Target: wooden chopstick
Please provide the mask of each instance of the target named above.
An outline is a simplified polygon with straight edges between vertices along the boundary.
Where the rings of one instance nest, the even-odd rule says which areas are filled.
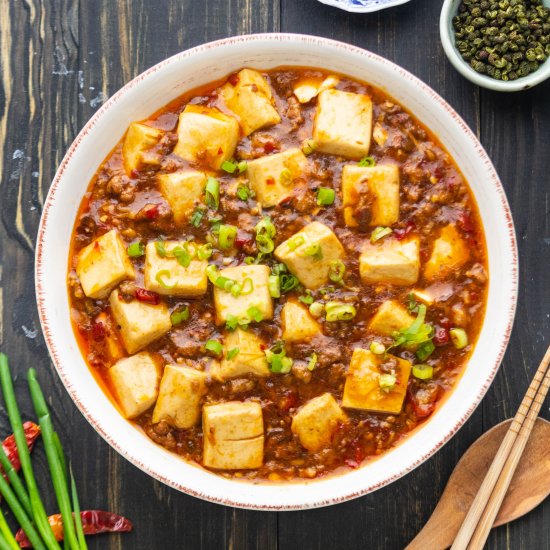
[[[487,538],[511,481],[516,468],[550,386],[550,346],[546,352],[524,397],[511,425],[504,438],[452,545],[450,550],[481,550]]]

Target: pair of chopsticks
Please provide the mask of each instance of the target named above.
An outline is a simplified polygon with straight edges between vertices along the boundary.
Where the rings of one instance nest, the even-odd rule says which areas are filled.
[[[505,496],[527,442],[550,386],[550,346],[546,352],[535,375],[484,479],[450,550],[482,550]]]

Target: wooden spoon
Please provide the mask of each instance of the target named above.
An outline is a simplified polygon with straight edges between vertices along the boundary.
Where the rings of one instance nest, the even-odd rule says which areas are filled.
[[[453,471],[439,502],[425,526],[405,550],[444,550],[452,544],[471,504],[512,421],[509,419],[495,426],[474,442],[462,457]],[[538,418],[494,524],[494,527],[507,523],[529,512],[545,499],[550,493],[550,423],[542,418]]]

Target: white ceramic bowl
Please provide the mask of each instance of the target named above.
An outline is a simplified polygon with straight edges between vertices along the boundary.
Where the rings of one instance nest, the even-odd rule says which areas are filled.
[[[511,81],[507,81],[497,80],[486,75],[481,74],[475,71],[462,57],[455,46],[455,37],[452,20],[457,13],[460,4],[463,0],[445,0],[443,4],[440,19],[440,36],[444,50],[449,60],[455,68],[466,78],[475,84],[482,87],[496,91],[512,92],[526,90],[549,78],[550,76],[550,58],[546,60],[538,70],[524,77]],[[550,8],[550,0],[543,0],[543,5]]]
[[[517,297],[517,255],[514,228],[504,191],[489,158],[472,132],[452,108],[430,88],[405,70],[370,52],[345,44],[318,37],[284,34],[266,34],[229,38],[187,50],[156,65],[133,80],[106,102],[85,126],[71,146],[58,170],[47,197],[39,230],[36,257],[36,289],[39,313],[46,341],[58,372],[73,400],[90,423],[109,444],[135,465],[155,478],[177,489],[204,499],[233,506],[266,510],[283,510],[312,508],[341,502],[381,488],[409,472],[431,456],[455,434],[479,404],[497,372],[510,335]],[[69,243],[74,221],[81,199],[93,174],[132,121],[143,119],[186,91],[218,79],[243,66],[267,69],[282,65],[320,67],[366,81],[385,90],[436,133],[461,168],[477,199],[485,227],[489,254],[490,282],[486,319],[477,345],[469,364],[455,389],[424,426],[382,457],[346,474],[313,481],[299,481],[285,484],[253,483],[226,479],[186,462],[152,442],[140,429],[122,418],[94,380],[78,348],[71,325],[66,283]]]

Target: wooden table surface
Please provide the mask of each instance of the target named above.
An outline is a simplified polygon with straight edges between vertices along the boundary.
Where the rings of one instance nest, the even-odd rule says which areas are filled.
[[[31,365],[38,369],[79,482],[82,504],[87,508],[106,508],[131,517],[136,527],[131,535],[90,538],[89,549],[253,549],[269,550],[358,548],[387,550],[402,549],[428,519],[456,462],[468,447],[484,430],[513,415],[547,345],[550,332],[550,234],[549,230],[550,114],[550,80],[530,91],[514,94],[499,94],[479,89],[461,77],[447,61],[439,41],[438,20],[441,1],[415,0],[403,6],[367,15],[353,15],[307,0],[0,0],[0,139],[3,145],[0,163],[0,347],[10,356],[13,368],[21,375]],[[513,210],[520,251],[520,294],[515,326],[502,368],[480,407],[450,443],[415,471],[385,489],[341,505],[311,511],[280,513],[245,511],[211,504],[175,491],[155,481],[117,455],[86,422],[67,395],[52,366],[40,330],[35,303],[33,272],[34,247],[42,206],[54,173],[71,141],[96,109],[125,83],[150,66],[179,51],[215,39],[239,34],[274,31],[314,34],[348,42],[380,54],[408,69],[435,89],[464,117],[486,147],[504,183]],[[550,550],[550,502],[546,502],[527,516],[493,532],[486,547],[494,549]],[[22,375],[16,382],[25,416],[32,414]],[[43,480],[47,469],[40,445],[33,457]],[[50,487],[44,486],[50,510],[55,510]],[[9,431],[4,413],[0,417],[1,435]],[[541,415],[550,418],[548,404]]]

